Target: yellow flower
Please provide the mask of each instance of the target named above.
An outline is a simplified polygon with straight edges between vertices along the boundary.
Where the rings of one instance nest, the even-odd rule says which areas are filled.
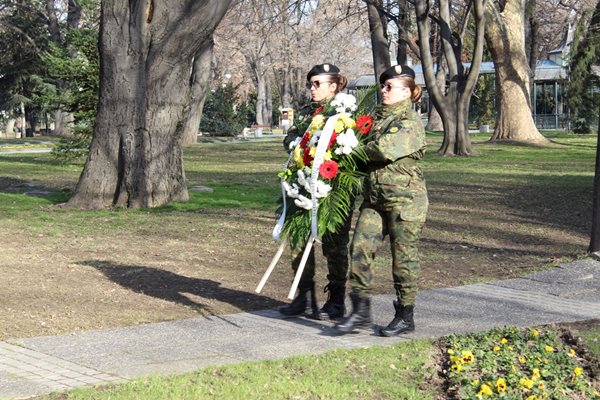
[[[312,147],[311,149],[310,147],[309,155],[312,157],[314,157],[316,153],[317,149],[316,147]]]
[[[523,388],[530,389],[532,388],[534,383],[533,380],[526,378],[521,378],[520,381],[520,383]]]
[[[502,344],[505,344],[509,341],[505,338],[502,338],[501,341]]]
[[[328,150],[323,157],[323,161],[328,161],[332,159],[332,155],[331,151]]]
[[[300,146],[296,146],[294,150],[294,162],[295,160],[299,169],[300,169],[304,168],[303,155],[303,150]]]
[[[448,348],[447,353],[451,355],[454,354],[454,350],[453,349],[449,349]]]
[[[325,117],[321,114],[317,114],[319,115],[314,116],[311,122],[311,131],[315,131],[323,128],[323,127],[325,123]]]
[[[540,388],[542,391],[545,387],[545,383],[542,381],[540,381],[537,386],[539,390]]]
[[[478,394],[483,395],[489,395],[493,394],[493,392],[490,387],[486,384],[482,384],[478,393]]]
[[[345,125],[342,119],[340,117],[335,123],[334,127],[334,131],[338,133],[341,133],[345,131]]]
[[[475,379],[472,381],[472,385],[474,386],[478,386],[479,384],[479,379]]]
[[[497,382],[496,380],[496,387],[498,392],[501,393],[505,391],[506,389],[507,388],[505,379],[501,378],[498,378]]]
[[[456,356],[451,356],[450,359],[451,362],[454,363],[458,363],[462,362],[462,359],[460,357]]]
[[[540,372],[538,368],[534,368],[532,371],[532,373],[533,377],[538,378],[540,377]]]
[[[574,357],[576,354],[575,350],[572,348],[570,348],[569,352],[569,356]]]
[[[535,395],[530,395],[532,396],[528,396],[526,400],[538,400],[538,397]]]
[[[453,371],[459,373],[462,369],[462,365],[460,364],[453,364],[451,367]]]
[[[511,351],[513,351],[513,347],[512,346],[508,346],[508,349]]]
[[[573,372],[574,372],[575,376],[578,376],[582,375],[583,371],[584,370],[580,367],[576,367]]]
[[[536,329],[532,329],[531,332],[534,337],[538,337],[539,335],[539,331]]]
[[[520,356],[519,358],[518,356],[518,361],[520,364],[524,364],[526,361],[526,359],[524,357]]]
[[[549,352],[553,352],[554,350],[554,348],[552,346],[548,345],[546,345],[545,348],[546,351]]]
[[[497,345],[496,344],[493,348],[493,351],[496,352],[500,350],[500,347]]]
[[[462,361],[465,363],[471,363],[474,361],[474,357],[472,353],[473,352],[466,350],[468,351],[462,351]]]
[[[356,123],[349,115],[345,114],[341,114],[341,115],[338,120],[341,120],[346,128],[347,129],[352,129],[356,128]]]

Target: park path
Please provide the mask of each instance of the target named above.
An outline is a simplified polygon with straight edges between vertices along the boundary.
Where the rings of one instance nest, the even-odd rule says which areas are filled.
[[[189,372],[204,367],[256,360],[272,359],[303,354],[315,354],[339,348],[350,349],[374,345],[391,344],[418,338],[435,338],[450,334],[480,331],[499,326],[529,326],[600,318],[600,262],[590,259],[583,259],[526,277],[450,288],[421,291],[418,296],[415,315],[417,330],[403,337],[385,338],[377,336],[373,330],[343,336],[337,335],[331,323],[300,318],[282,319],[276,310],[232,314],[111,329],[105,329],[58,336],[15,339],[0,342],[0,398],[22,399],[55,391],[61,391],[76,387],[124,381],[146,375]],[[385,325],[393,313],[392,296],[376,296],[373,300],[374,324]]]

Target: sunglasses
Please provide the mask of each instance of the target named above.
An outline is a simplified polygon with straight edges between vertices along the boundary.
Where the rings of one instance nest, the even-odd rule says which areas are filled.
[[[306,88],[310,90],[313,86],[315,89],[319,89],[322,84],[329,83],[333,83],[330,81],[323,81],[315,80],[306,83]]]
[[[382,91],[390,91],[395,88],[399,88],[398,89],[403,88],[403,86],[394,86],[390,84],[382,84],[379,86],[381,90]]]

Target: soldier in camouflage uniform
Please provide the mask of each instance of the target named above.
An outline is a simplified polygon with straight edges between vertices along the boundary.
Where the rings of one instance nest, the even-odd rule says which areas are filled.
[[[394,302],[395,318],[378,332],[383,336],[390,336],[414,330],[413,312],[416,293],[416,277],[420,271],[419,256],[417,246],[426,217],[428,202],[425,180],[417,161],[423,157],[426,145],[424,128],[419,114],[412,109],[412,104],[420,99],[422,89],[414,83],[414,71],[407,66],[395,66],[385,71],[380,77],[383,104],[376,113],[372,137],[365,146],[368,157],[368,177],[364,182],[363,195],[364,199],[351,245],[351,267],[350,278],[352,289],[351,297],[353,306],[352,314],[335,327],[343,333],[352,332],[357,328],[369,326],[371,322],[369,291],[372,283],[371,267],[375,254],[383,242],[384,236],[389,235],[392,255],[392,275],[397,298]]]
[[[351,222],[351,212],[340,231],[334,234],[328,234],[323,237],[322,247],[323,253],[327,260],[328,272],[327,278],[329,282],[324,289],[328,294],[328,299],[321,309],[317,307],[314,278],[315,272],[315,260],[314,249],[310,254],[298,286],[299,294],[291,304],[282,307],[278,310],[285,316],[297,316],[306,314],[310,295],[310,312],[308,316],[315,319],[338,319],[343,317],[345,312],[344,302],[348,268],[349,267],[348,254],[349,233]],[[307,75],[307,87],[311,92],[311,103],[298,112],[298,118],[288,132],[283,143],[286,150],[291,151],[290,146],[297,138],[301,138],[313,117],[322,112],[335,95],[346,87],[347,79],[342,75],[337,67],[331,64],[314,65]],[[295,274],[302,258],[303,248],[292,252],[292,267]]]

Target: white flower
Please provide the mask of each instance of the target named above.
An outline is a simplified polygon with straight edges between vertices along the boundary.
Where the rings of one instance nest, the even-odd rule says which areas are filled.
[[[314,147],[317,145],[319,137],[321,136],[322,130],[318,130],[313,134],[308,143],[309,148],[310,147]]]
[[[297,199],[294,200],[294,203],[299,207],[308,210],[312,209],[312,200],[302,195],[299,195]]]
[[[299,194],[299,189],[298,185],[294,182],[291,187],[287,182],[283,181],[283,186],[285,190],[288,197],[293,198],[297,198]]]
[[[336,142],[339,146],[335,149],[335,153],[339,155],[342,154],[346,155],[350,154],[353,150],[358,144],[358,140],[355,135],[353,129],[347,129],[345,132],[337,136]]]
[[[297,178],[298,183],[302,186],[308,191],[310,192],[310,177],[307,178],[307,177],[303,171],[302,170],[298,170],[297,172],[298,180]]]
[[[338,93],[334,98],[331,103],[332,106],[336,107],[336,112],[338,113],[347,112],[351,112],[356,111],[357,107],[356,103],[356,99],[353,95],[342,93]]]
[[[297,137],[296,139],[289,144],[289,150],[293,150],[301,141],[302,139],[301,137]]]
[[[327,196],[331,190],[332,188],[330,185],[318,179],[315,185],[315,191],[314,196],[317,198],[323,198]]]

